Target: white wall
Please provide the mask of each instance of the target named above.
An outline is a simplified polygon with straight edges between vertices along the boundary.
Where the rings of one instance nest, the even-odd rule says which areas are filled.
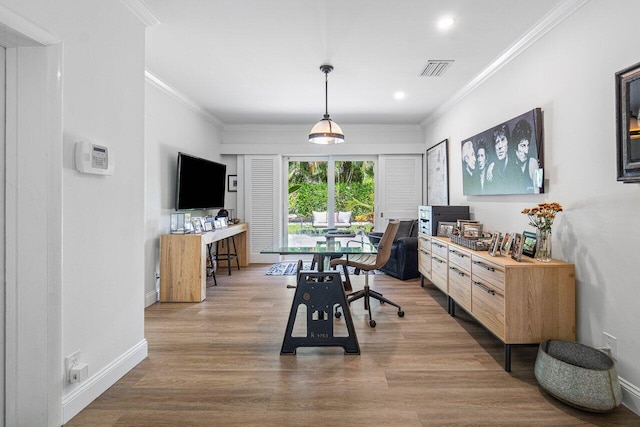
[[[98,0],[1,0],[2,5],[53,34],[62,42],[63,117],[62,198],[58,202],[63,205],[62,266],[62,352],[64,356],[76,351],[82,351],[80,361],[89,364],[89,378],[81,383],[71,384],[63,381],[64,367],[59,365],[58,378],[54,381],[63,397],[63,421],[67,420],[146,356],[146,342],[144,336],[143,252],[144,176],[144,25],[120,2],[106,2]],[[80,139],[87,139],[109,146],[116,158],[115,174],[111,178],[79,174],[74,167],[74,143]],[[35,389],[46,388],[48,384],[34,383],[23,385]],[[61,420],[48,419],[51,425],[59,424]]]
[[[222,158],[220,154],[221,136],[222,131],[215,119],[208,116],[178,93],[148,74],[145,93],[145,217],[145,276],[144,281],[146,306],[153,304],[157,299],[157,288],[156,273],[159,273],[159,236],[170,232],[170,214],[175,212],[175,190],[177,155],[179,151],[222,163],[232,163],[227,172],[235,171],[235,159]],[[207,183],[203,182],[203,191]],[[225,199],[229,199],[229,192]]]
[[[637,243],[640,239],[640,185],[616,183],[616,154],[614,72],[640,61],[639,50],[633,46],[637,37],[637,18],[640,14],[640,2],[627,0],[593,0],[501,70],[448,112],[426,127],[425,140],[427,147],[449,137],[451,204],[469,204],[474,217],[491,229],[506,232],[530,229],[521,210],[542,201],[559,201],[566,209],[557,217],[553,232],[554,257],[575,263],[577,292],[577,338],[579,342],[597,347],[601,346],[603,329],[618,338],[618,372],[622,381],[626,405],[640,414],[640,337],[638,333],[640,289],[636,265],[638,260]],[[543,108],[546,194],[514,196],[463,196],[460,145],[462,140],[536,107]]]

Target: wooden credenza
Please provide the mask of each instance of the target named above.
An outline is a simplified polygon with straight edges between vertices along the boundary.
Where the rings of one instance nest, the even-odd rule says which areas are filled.
[[[556,260],[545,264],[527,256],[518,262],[507,256],[492,257],[485,251],[474,251],[451,242],[448,238],[435,237],[419,233],[418,263],[423,282],[425,277],[447,295],[449,313],[455,316],[455,304],[459,305],[505,344],[505,370],[510,371],[511,346],[521,344],[536,344],[549,339],[575,340],[575,265]]]
[[[169,234],[161,236],[160,245],[160,302],[200,302],[206,298],[206,281],[207,245],[234,235],[239,264],[247,267],[249,258],[247,240],[248,224],[240,223],[200,234]]]

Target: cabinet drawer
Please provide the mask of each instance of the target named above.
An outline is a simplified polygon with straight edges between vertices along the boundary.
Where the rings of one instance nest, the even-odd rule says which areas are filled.
[[[458,304],[467,310],[471,312],[471,300],[472,296],[471,289],[471,277],[468,273],[453,266],[449,266],[449,272],[448,293]]]
[[[448,259],[450,264],[452,264],[458,267],[468,273],[472,272],[471,271],[471,265],[472,255],[468,252],[453,246],[449,246],[448,253],[449,251]]]
[[[474,255],[472,257],[472,264],[471,271],[473,280],[481,279],[498,288],[503,292],[505,288],[504,284],[505,276],[504,267]]]
[[[446,263],[446,261],[448,257],[448,245],[439,241],[435,240],[432,240],[431,250],[433,255],[436,255],[443,259]]]
[[[448,293],[448,288],[447,284],[448,280],[448,269],[447,262],[436,256],[432,256],[431,275],[431,281],[442,290],[446,293]]]
[[[472,280],[472,307],[471,311],[474,316],[499,338],[504,341],[505,337],[505,309],[504,296],[499,289],[495,288],[488,284],[480,281]]]
[[[422,236],[420,236],[418,240],[418,245],[419,250],[423,250],[426,252],[431,253],[431,240]]]
[[[418,268],[420,273],[425,277],[431,281],[431,276],[432,262],[430,253],[427,252],[421,248],[418,251]]]

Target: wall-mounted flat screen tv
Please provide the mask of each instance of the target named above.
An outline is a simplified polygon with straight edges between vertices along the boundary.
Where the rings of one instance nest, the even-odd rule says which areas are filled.
[[[224,207],[226,187],[225,189],[226,165],[190,155],[180,152],[177,159],[176,190],[176,210],[192,210],[219,209]]]

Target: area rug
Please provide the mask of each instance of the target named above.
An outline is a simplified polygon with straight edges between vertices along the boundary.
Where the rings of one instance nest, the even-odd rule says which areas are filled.
[[[276,276],[285,275],[295,275],[297,270],[297,262],[286,262],[282,263],[278,263],[271,265],[265,275],[272,275]],[[303,262],[303,266],[302,270],[306,271],[311,270],[311,262]],[[348,265],[348,271],[350,275],[355,274],[355,268]],[[368,274],[384,274],[377,270],[373,270]],[[342,268],[337,269],[342,273]]]

